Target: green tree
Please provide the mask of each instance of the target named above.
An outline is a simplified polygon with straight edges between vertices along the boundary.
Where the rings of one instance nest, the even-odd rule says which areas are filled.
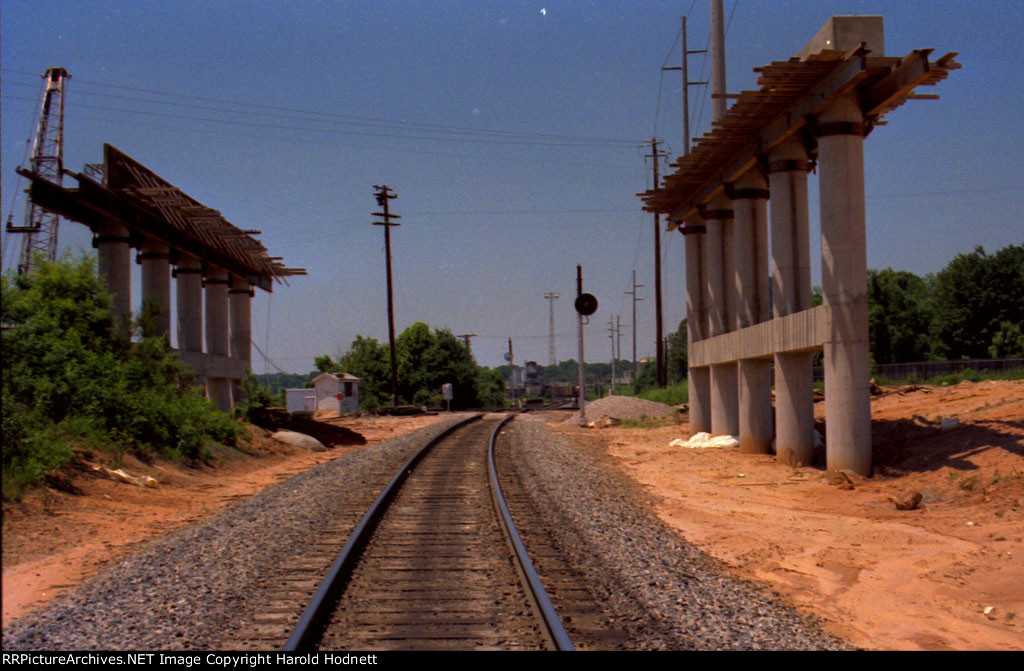
[[[657,367],[655,358],[649,358],[642,361],[637,379],[637,386],[640,391],[657,387]]]
[[[40,262],[31,274],[2,277],[0,317],[2,324],[3,466],[5,488],[12,483],[18,492],[71,458],[71,445],[76,441],[143,452],[156,452],[195,460],[207,457],[209,440],[233,444],[241,429],[230,416],[215,410],[199,393],[190,370],[178,362],[165,336],[146,337],[139,322],[115,322],[110,315],[111,299],[102,286],[91,257],[74,260],[67,256],[56,262]]]
[[[347,372],[359,378],[360,408],[371,409],[391,404],[392,400],[390,376],[390,358],[388,347],[381,344],[375,339],[357,335],[350,348],[335,364],[328,355],[315,358],[315,365],[320,372],[340,373]]]
[[[492,370],[478,366],[475,384],[479,401],[479,407],[488,408],[499,408],[504,406],[505,402],[505,396],[504,392],[505,386],[503,376],[496,370]]]
[[[683,318],[680,323],[677,330],[669,335],[669,346],[667,366],[668,375],[670,384],[674,384],[687,379],[688,373],[687,363],[688,359],[688,348],[687,319]]]
[[[396,340],[397,378],[399,402],[421,405],[441,401],[442,384],[449,383],[453,389],[452,408],[495,407],[502,404],[504,385],[499,374],[477,367],[468,349],[447,329],[431,330],[428,324],[417,322],[403,331]],[[390,381],[390,357],[386,348],[373,339],[357,336],[349,351],[336,362],[326,355],[317,357],[314,362],[319,371],[333,373],[348,372],[360,378],[361,407],[372,408],[391,404]]]
[[[398,390],[400,399],[407,403],[412,403],[418,391],[424,390],[429,394],[433,387],[437,377],[447,367],[444,362],[439,360],[438,354],[435,350],[436,339],[429,326],[422,322],[417,322],[405,329],[396,340],[396,353],[398,361]],[[439,391],[440,383],[436,385]]]
[[[895,271],[889,268],[881,271],[870,269],[868,275],[869,333],[870,350],[875,362],[881,364],[921,361],[928,358],[932,349],[929,331],[930,317],[928,307],[929,288],[927,281],[908,271]]]
[[[935,353],[940,358],[954,359],[987,357],[996,335],[1002,331],[1004,322],[1018,325],[1024,323],[1024,245],[1011,245],[989,256],[980,245],[971,253],[957,255],[944,269],[935,275],[931,305],[932,325]]]
[[[1021,324],[1003,320],[1000,325],[1000,329],[993,337],[992,344],[988,349],[989,355],[994,358],[1011,357],[1024,357],[1024,332]]]

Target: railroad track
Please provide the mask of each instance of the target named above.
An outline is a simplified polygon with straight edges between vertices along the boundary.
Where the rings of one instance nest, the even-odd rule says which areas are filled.
[[[355,529],[285,645],[285,650],[332,649],[458,649],[572,649],[572,645],[533,568],[501,496],[489,455],[503,419],[490,416],[463,425],[425,447],[402,468]]]

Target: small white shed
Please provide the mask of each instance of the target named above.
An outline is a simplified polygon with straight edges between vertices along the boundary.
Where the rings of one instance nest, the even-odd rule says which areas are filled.
[[[356,411],[359,407],[358,392],[358,378],[348,373],[337,375],[329,373],[324,373],[313,379],[316,398],[316,409],[334,411],[340,413]]]
[[[316,409],[316,394],[315,389],[305,388],[297,389],[286,389],[286,405],[288,413],[297,413],[304,412],[313,413]]]

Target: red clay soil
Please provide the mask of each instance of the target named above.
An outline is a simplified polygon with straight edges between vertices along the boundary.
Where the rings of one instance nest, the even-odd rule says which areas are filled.
[[[551,429],[570,438],[582,449],[599,450],[613,457],[610,462],[649,489],[659,503],[658,513],[692,542],[723,561],[740,576],[760,582],[802,611],[818,616],[828,629],[855,645],[870,649],[931,650],[1024,650],[1024,382],[966,382],[952,387],[886,389],[872,400],[876,474],[870,478],[828,475],[821,467],[790,468],[776,463],[772,455],[741,455],[734,449],[669,447],[674,438],[686,438],[685,424],[638,428],[583,429],[564,422],[565,414],[549,416]],[[213,515],[226,506],[313,465],[436,421],[437,417],[387,418],[347,420],[346,425],[368,437],[368,445],[312,453],[257,435],[250,450],[257,458],[226,452],[218,466],[194,469],[167,463],[145,464],[126,458],[124,470],[160,480],[154,490],[116,482],[84,469],[76,472],[77,495],[45,488],[3,508],[3,623],[41,605],[126,554],[143,541]],[[940,421],[956,417],[959,427],[943,431]]]
[[[620,469],[647,487],[660,503],[659,515],[689,539],[745,577],[761,583],[804,611],[818,616],[830,630],[858,647],[892,650],[1024,650],[1024,382],[988,382],[951,386],[886,389],[872,400],[876,474],[870,478],[827,474],[821,467],[793,468],[777,464],[773,455],[743,455],[735,449],[669,447],[672,439],[688,437],[685,427],[584,429],[552,420],[550,427],[571,437],[586,449],[599,449],[614,457]],[[957,418],[958,428],[942,431],[941,421]],[[823,420],[823,403],[818,403],[815,417]]]

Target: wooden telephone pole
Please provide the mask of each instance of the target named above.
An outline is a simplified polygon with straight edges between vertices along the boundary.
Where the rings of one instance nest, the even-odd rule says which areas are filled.
[[[636,289],[645,286],[636,282],[636,271],[632,270],[632,286],[631,291],[623,292],[632,297],[632,315],[633,321],[632,326],[633,330],[632,335],[632,352],[633,374],[633,383],[634,393],[639,392],[638,383],[637,354],[636,347],[636,326],[637,322],[636,313],[636,302],[644,300],[637,296]]]
[[[388,201],[398,197],[385,185],[374,185],[376,199],[383,212],[373,212],[372,216],[380,216],[384,218],[384,222],[373,222],[374,225],[384,226],[385,235],[388,317],[391,373],[391,384],[394,408],[398,406],[397,376],[397,362],[395,340],[393,301],[393,287],[390,236],[390,227],[401,225],[391,220],[401,218],[400,215],[390,214]]]
[[[682,65],[674,67],[663,67],[662,70],[681,71],[682,75],[683,125],[684,155],[689,154],[690,150],[689,101],[689,86],[706,85],[708,81],[697,81],[693,82],[689,81],[688,55],[693,54],[704,53],[708,50],[689,50],[687,39],[687,18],[684,14],[681,19]]]
[[[666,360],[662,345],[663,337],[662,302],[661,265],[660,216],[659,212],[654,212],[655,275],[655,301],[656,323],[656,378],[658,387],[666,387],[666,376],[667,371]],[[651,144],[652,154],[646,156],[653,159],[653,178],[654,188],[658,187],[660,179],[658,164],[660,158],[665,155],[658,147],[659,142],[652,137]]]

